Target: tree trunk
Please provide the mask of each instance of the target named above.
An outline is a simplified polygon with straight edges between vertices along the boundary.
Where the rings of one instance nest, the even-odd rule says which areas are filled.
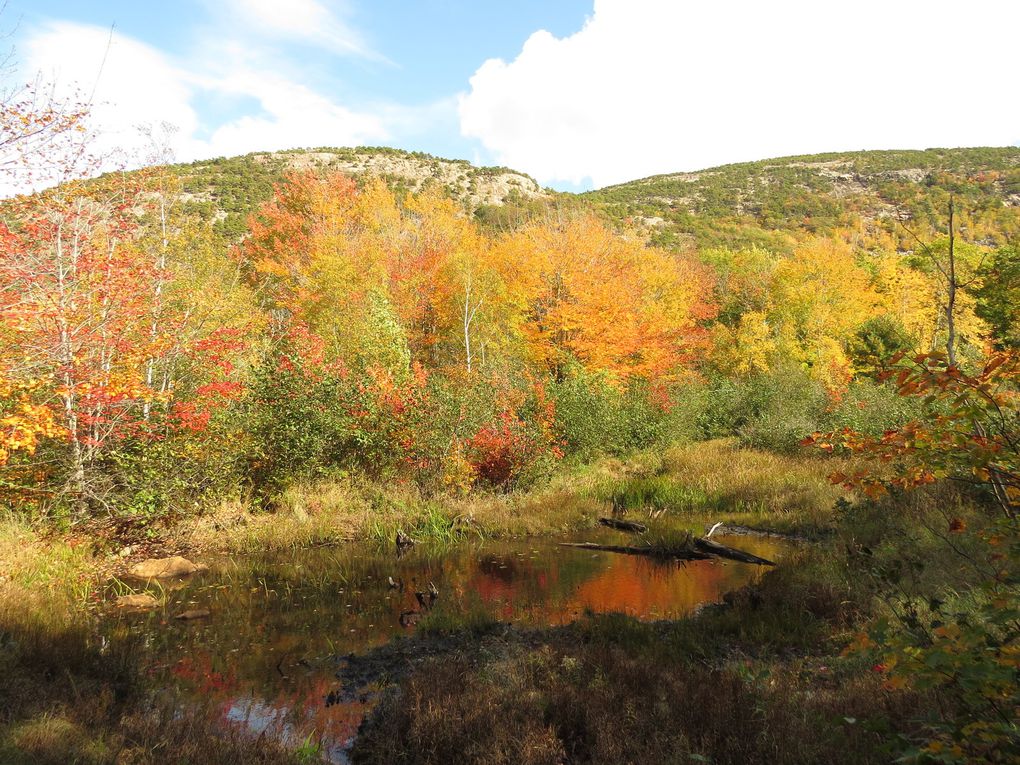
[[[946,275],[947,281],[947,301],[945,311],[947,323],[947,357],[950,365],[956,366],[956,350],[955,307],[958,285],[956,276],[955,259],[954,205],[953,198],[950,194],[949,207],[949,243],[948,266]]]

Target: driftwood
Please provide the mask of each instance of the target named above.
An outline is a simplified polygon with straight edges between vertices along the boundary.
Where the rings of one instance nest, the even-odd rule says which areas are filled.
[[[414,546],[415,541],[400,530],[396,531],[395,541],[396,555],[399,560],[410,548]]]
[[[648,530],[646,525],[637,522],[605,517],[600,517],[598,521],[601,525],[618,530],[635,533],[644,533]]]
[[[704,538],[693,540],[690,546],[672,549],[649,546],[629,546],[605,545],[588,542],[572,543],[560,543],[560,546],[633,555],[686,560],[701,560],[718,557],[760,565],[775,566],[774,562],[764,558],[714,542]]]
[[[738,549],[729,547],[710,540],[707,537],[694,540],[694,545],[697,550],[715,556],[729,559],[741,562],[770,566],[775,566],[776,564],[769,560]]]

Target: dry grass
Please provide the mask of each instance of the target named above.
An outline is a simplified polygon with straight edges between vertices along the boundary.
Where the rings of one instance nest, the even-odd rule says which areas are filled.
[[[718,440],[670,448],[663,455],[663,470],[687,485],[696,487],[709,495],[721,497],[736,509],[749,510],[758,509],[775,514],[796,514],[808,517],[829,511],[844,492],[829,482],[828,475],[835,471],[832,460],[806,453],[796,457],[739,447],[733,440]]]
[[[571,763],[705,762],[779,765],[785,763],[888,763],[885,728],[906,728],[916,701],[908,694],[882,694],[879,679],[864,672],[832,682],[806,676],[801,667],[773,667],[768,676],[755,676],[752,668],[713,668],[654,657],[628,646],[580,645],[571,647],[547,647],[490,662],[479,668],[466,658],[435,663],[412,678],[382,706],[368,729],[358,738],[352,758],[354,763],[472,763],[529,765]]]
[[[69,706],[57,704],[49,711],[0,727],[0,760],[7,765],[64,765],[68,763],[87,765],[194,765],[234,765],[238,762],[287,765],[319,760],[313,756],[302,756],[263,737],[258,739],[211,725],[201,710],[174,710],[168,707],[156,713],[122,715],[106,709],[102,720],[93,712],[85,723],[80,720],[81,715]]]
[[[594,527],[599,516],[608,513],[621,491],[624,504],[650,502],[688,520],[719,520],[787,531],[812,531],[826,526],[840,490],[830,485],[826,477],[833,469],[831,462],[808,455],[796,458],[741,448],[730,441],[716,441],[636,454],[626,459],[606,458],[588,466],[567,468],[531,490],[506,493],[480,492],[463,497],[425,497],[410,483],[379,486],[352,478],[298,485],[284,493],[273,512],[253,512],[243,503],[233,500],[179,527],[172,535],[180,548],[243,553],[341,543],[357,539],[390,540],[398,528],[418,539],[444,542],[475,534],[492,539],[562,534]]]
[[[829,529],[836,501],[846,495],[845,490],[831,484],[827,477],[837,468],[831,460],[805,453],[795,457],[741,447],[735,441],[726,439],[672,447],[661,454],[661,467],[651,476],[638,480],[650,484],[661,484],[652,488],[665,495],[666,512],[680,513],[700,522],[723,522],[779,531],[813,535]]]
[[[255,512],[243,502],[231,500],[184,524],[172,532],[174,545],[186,549],[246,553],[329,544],[366,539],[391,540],[398,528],[420,540],[452,541],[458,537],[479,535],[489,538],[523,537],[556,534],[594,526],[599,515],[608,511],[608,504],[596,497],[595,485],[646,469],[644,463],[658,461],[656,456],[645,454],[625,462],[609,458],[594,465],[563,471],[532,490],[506,493],[480,492],[463,497],[425,497],[410,483],[381,486],[352,479],[293,486],[283,494],[273,512]]]
[[[235,500],[223,503],[209,512],[184,523],[171,532],[176,545],[185,549],[239,553],[252,553],[325,544],[338,544],[361,536],[363,514],[359,514],[342,501],[348,495],[340,486],[329,486],[325,493],[332,499],[342,499],[337,504],[311,509],[306,504],[284,505],[274,512],[254,512],[243,503]]]
[[[37,529],[23,519],[9,514],[0,516],[0,601],[16,600],[24,594],[45,591],[65,595],[69,604],[84,605],[92,595],[97,579],[97,570],[103,567],[104,561],[96,559],[91,545],[87,540],[66,536],[49,536],[44,538]]]

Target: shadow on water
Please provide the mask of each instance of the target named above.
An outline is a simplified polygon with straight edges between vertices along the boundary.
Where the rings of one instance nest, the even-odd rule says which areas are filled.
[[[168,690],[207,705],[222,722],[246,725],[253,733],[268,733],[294,745],[321,741],[323,755],[343,762],[345,749],[374,700],[378,681],[343,696],[342,703],[324,703],[337,686],[337,671],[349,654],[360,654],[414,633],[421,608],[414,592],[427,594],[430,582],[439,590],[437,607],[480,610],[483,617],[529,628],[569,624],[586,612],[621,612],[646,621],[684,616],[757,578],[763,572],[756,566],[715,560],[678,562],[559,547],[550,539],[467,543],[439,551],[416,547],[398,560],[390,551],[366,544],[285,552],[266,557],[210,559],[210,571],[167,590],[164,608],[147,614],[112,616],[103,626],[108,631],[143,635],[147,668],[154,690]],[[779,560],[790,545],[780,540],[742,537],[730,543],[755,554]],[[184,621],[174,617],[185,611],[209,611],[206,617]]]

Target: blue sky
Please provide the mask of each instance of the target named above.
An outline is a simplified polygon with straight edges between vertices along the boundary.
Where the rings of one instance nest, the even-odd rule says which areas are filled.
[[[139,152],[136,125],[169,122],[179,127],[172,141],[179,160],[314,145],[384,145],[524,169],[546,185],[573,191],[655,174],[788,154],[855,149],[1014,144],[1020,140],[1013,33],[1020,25],[1020,2],[971,0],[964,9],[943,0],[859,0],[855,2],[704,0],[264,0],[8,0],[0,28],[12,28],[23,79],[38,71],[61,87],[95,94],[94,119],[109,145]],[[953,109],[942,110],[946,92],[952,94]]]

